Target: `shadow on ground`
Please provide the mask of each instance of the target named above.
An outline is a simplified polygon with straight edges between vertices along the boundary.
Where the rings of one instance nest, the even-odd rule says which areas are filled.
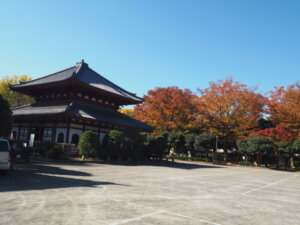
[[[33,163],[28,163],[26,164],[15,164],[13,169],[5,176],[0,176],[0,192],[16,191],[33,190],[55,189],[58,188],[83,187],[100,187],[103,185],[121,185],[126,186],[126,185],[109,182],[94,181],[86,179],[80,179],[77,177],[87,177],[91,176],[91,174],[84,172],[79,171],[62,169],[58,167],[52,165],[50,166],[45,163],[41,164]],[[73,176],[75,177],[68,177]]]
[[[210,168],[214,169],[219,168],[226,168],[226,166],[213,165],[205,164],[201,164],[193,162],[190,162],[186,163],[182,161],[177,161],[173,162],[169,161],[157,161],[137,162],[123,162],[111,161],[111,162],[96,160],[88,160],[84,161],[78,160],[73,160],[69,159],[62,163],[70,164],[83,165],[85,165],[91,163],[97,164],[100,165],[111,165],[132,166],[151,166],[166,167],[173,168],[191,170],[193,169]]]

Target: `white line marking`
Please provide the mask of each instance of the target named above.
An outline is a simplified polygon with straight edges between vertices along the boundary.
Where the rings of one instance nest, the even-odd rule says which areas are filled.
[[[116,223],[112,223],[111,225],[116,225],[123,224],[134,221],[137,221],[147,217],[159,214],[165,213],[167,211],[158,211],[151,213],[142,215],[142,216],[135,217],[133,218],[124,220]]]
[[[254,197],[252,198],[260,199],[266,201],[266,200],[270,202],[274,202],[275,201],[285,203],[287,203],[292,204],[290,203],[296,204],[300,204],[300,202],[296,201],[284,200],[271,198],[261,197],[254,194],[249,194],[251,195],[242,194],[245,196]]]
[[[198,222],[202,222],[213,225],[221,225],[221,224],[210,222],[206,220],[199,219],[187,216],[184,215],[171,212],[165,212],[168,214],[176,215],[176,216],[184,218],[191,220],[198,221]]]
[[[160,181],[162,179],[170,180],[177,179],[191,179],[199,177],[199,178],[204,177],[208,177],[219,176],[230,175],[241,174],[245,174],[241,172],[234,172],[232,173],[226,173],[210,174],[205,174],[197,175],[187,176],[183,176],[167,177],[160,177]]]
[[[256,188],[253,189],[243,193],[243,194],[247,194],[257,190],[263,189],[270,186],[280,183],[291,178],[298,176],[299,175],[293,175],[295,176],[290,176],[286,178],[282,179],[272,183],[270,183],[266,185]]]
[[[176,200],[179,198],[175,198],[167,196],[156,195],[152,197],[154,197],[164,199]]]

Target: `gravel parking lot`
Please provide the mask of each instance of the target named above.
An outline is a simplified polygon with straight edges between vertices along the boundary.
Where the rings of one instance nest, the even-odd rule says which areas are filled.
[[[19,164],[6,176],[0,177],[0,224],[46,224],[85,224],[186,224],[226,224],[230,225],[235,224],[300,224],[300,177],[298,172],[284,172],[265,169],[216,166],[203,164],[176,162],[150,163],[142,165],[132,164],[76,163],[32,163],[24,165]]]

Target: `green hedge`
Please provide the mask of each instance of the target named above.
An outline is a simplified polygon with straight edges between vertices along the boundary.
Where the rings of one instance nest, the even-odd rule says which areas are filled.
[[[239,164],[241,166],[252,166],[253,164],[249,162],[244,161],[240,161]]]
[[[203,158],[195,157],[182,156],[170,155],[166,155],[165,158],[170,159],[186,160],[197,161],[201,161],[202,159]]]

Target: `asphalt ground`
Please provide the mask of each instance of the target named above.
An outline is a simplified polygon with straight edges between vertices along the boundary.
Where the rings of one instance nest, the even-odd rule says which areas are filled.
[[[41,163],[37,163],[17,164],[14,169],[6,176],[0,176],[0,224],[7,225],[22,224],[68,224],[72,225],[81,224],[87,225],[102,224],[178,224],[182,225],[207,224],[223,225],[246,224],[269,224],[273,225],[300,224],[300,172],[286,172],[267,169],[234,167],[230,166],[217,166],[205,164],[175,162],[138,164],[70,163]]]

